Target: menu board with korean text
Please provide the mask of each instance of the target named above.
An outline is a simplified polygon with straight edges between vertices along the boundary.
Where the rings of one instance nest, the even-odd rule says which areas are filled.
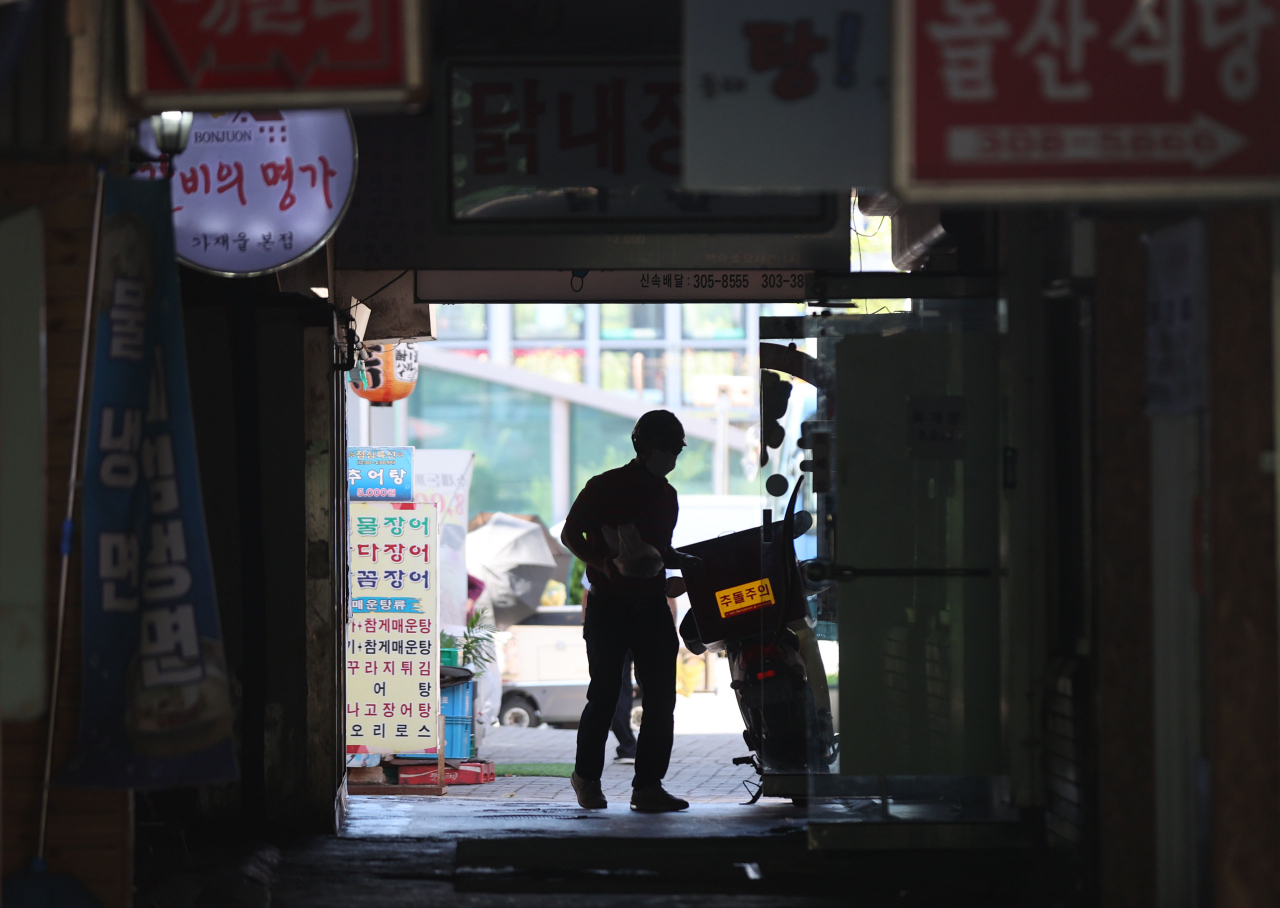
[[[387,446],[376,447],[348,446],[347,451],[347,468],[348,498],[351,502],[378,499],[385,501],[406,502],[414,500],[413,491],[415,448]]]
[[[435,751],[438,733],[439,685],[437,590],[438,518],[434,503],[354,502],[349,503],[350,596],[344,658],[346,681],[346,740],[348,753],[405,753]]]

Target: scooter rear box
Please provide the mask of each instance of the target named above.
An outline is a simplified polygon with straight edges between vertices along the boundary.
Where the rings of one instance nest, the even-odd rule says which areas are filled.
[[[772,543],[762,544],[761,529],[750,529],[683,546],[681,550],[702,559],[702,568],[684,572],[690,602],[702,641],[709,646],[726,640],[751,636],[776,627],[780,620],[779,609],[786,602],[788,622],[805,616],[805,602],[792,545],[785,539],[782,522],[774,522]]]

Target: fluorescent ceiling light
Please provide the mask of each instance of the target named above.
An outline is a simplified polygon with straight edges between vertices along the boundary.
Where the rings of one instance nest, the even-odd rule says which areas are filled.
[[[328,288],[325,286],[318,286],[316,287],[311,287],[310,289],[312,293],[321,298],[327,299],[329,294]]]

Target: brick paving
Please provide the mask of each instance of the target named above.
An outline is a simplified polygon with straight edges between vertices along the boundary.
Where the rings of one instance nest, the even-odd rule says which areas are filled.
[[[746,800],[749,795],[742,781],[757,778],[750,766],[734,766],[731,758],[748,754],[740,734],[722,733],[718,734],[679,734],[675,738],[670,768],[663,783],[668,791],[696,803],[734,803]],[[574,763],[576,732],[543,726],[536,728],[497,727],[489,728],[480,750],[481,758],[496,763]],[[495,782],[479,785],[450,787],[448,797],[489,800],[556,801],[575,803],[575,797],[568,779],[543,777],[499,777]],[[602,778],[603,792],[613,802],[625,804],[629,799],[633,767],[607,761]],[[611,758],[617,741],[610,734],[605,753]]]

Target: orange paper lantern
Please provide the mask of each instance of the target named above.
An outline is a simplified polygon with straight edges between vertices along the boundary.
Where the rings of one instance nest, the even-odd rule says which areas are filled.
[[[415,389],[418,373],[418,356],[416,343],[401,344],[366,344],[366,349],[371,355],[364,363],[368,379],[368,387],[362,387],[358,381],[350,382],[351,389],[361,398],[377,403],[389,403],[406,398]]]

